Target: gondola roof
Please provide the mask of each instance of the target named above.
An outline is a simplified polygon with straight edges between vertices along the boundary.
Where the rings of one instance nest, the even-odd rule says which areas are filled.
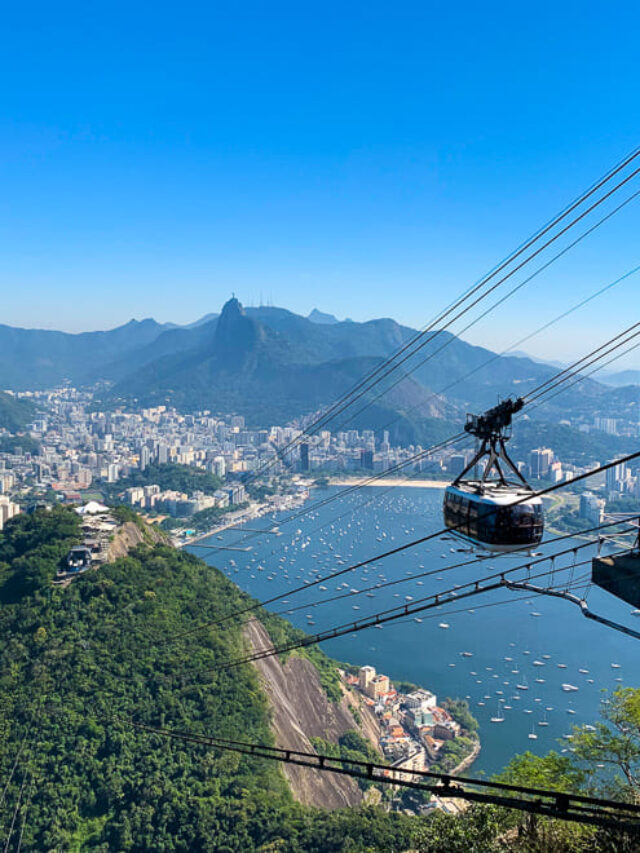
[[[532,493],[530,489],[517,484],[506,484],[476,480],[464,480],[447,487],[446,493],[452,494],[457,492],[468,498],[472,498],[477,501],[482,501],[496,505],[508,505],[516,501],[522,501],[521,505],[538,505],[542,504],[542,499]],[[522,498],[530,498],[523,502]]]

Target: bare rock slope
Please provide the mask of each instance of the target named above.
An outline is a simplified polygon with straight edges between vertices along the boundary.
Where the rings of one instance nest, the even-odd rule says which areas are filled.
[[[335,743],[348,731],[357,730],[377,747],[377,720],[367,706],[361,703],[359,698],[345,689],[341,703],[330,702],[323,690],[317,670],[309,660],[302,657],[290,656],[283,665],[275,655],[255,662],[272,710],[272,726],[278,746],[308,752],[315,752],[310,738],[317,737]],[[355,780],[291,765],[282,765],[295,798],[304,804],[329,809],[355,805],[362,803],[363,795]],[[245,636],[253,649],[264,649],[272,646],[268,633],[259,621],[252,620],[246,625]],[[362,722],[358,723],[351,712],[351,708],[358,708],[358,715]]]
[[[108,558],[110,563],[121,557],[126,556],[131,549],[141,544],[147,544],[152,545],[166,542],[166,538],[163,533],[156,526],[148,524],[143,521],[144,528],[133,522],[128,521],[120,526],[109,545]]]

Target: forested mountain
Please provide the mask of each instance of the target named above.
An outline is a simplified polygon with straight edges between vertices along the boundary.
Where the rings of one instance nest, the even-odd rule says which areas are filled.
[[[121,358],[124,354],[146,346],[167,328],[151,319],[132,321],[114,330],[71,334],[55,331],[17,328],[0,324],[0,387],[15,390],[29,390],[50,387],[65,380],[78,384],[104,377],[102,373],[105,365]]]
[[[108,851],[244,853],[392,853],[483,853],[503,851],[506,837],[512,851],[551,850],[559,853],[637,849],[625,833],[528,817],[496,808],[474,807],[458,818],[437,811],[426,818],[413,818],[374,807],[321,811],[295,802],[277,763],[163,738],[133,729],[127,721],[263,744],[272,743],[268,702],[255,672],[249,665],[226,671],[219,666],[244,649],[240,623],[235,619],[196,633],[184,633],[204,622],[216,622],[252,601],[219,571],[166,545],[139,546],[126,557],[77,579],[67,589],[50,585],[60,561],[79,536],[79,518],[71,509],[59,507],[13,518],[0,535],[0,834],[6,851]],[[638,763],[640,759],[638,691],[619,690],[611,696],[605,722],[595,730],[574,733],[574,756],[516,757],[503,777],[511,783],[591,792],[636,802]],[[257,611],[277,644],[302,634],[281,618]],[[308,651],[326,678],[335,665],[316,648]],[[609,769],[600,787],[595,786],[595,763],[606,761]]]
[[[267,701],[251,666],[227,671],[216,669],[220,663],[236,656],[242,648],[241,627],[237,621],[172,642],[166,640],[204,621],[220,619],[247,602],[247,597],[214,568],[168,546],[140,547],[128,556],[78,579],[66,589],[50,585],[60,560],[78,537],[78,517],[67,508],[16,517],[0,536],[0,780],[8,786],[5,807],[13,811],[22,790],[28,791],[29,807],[22,845],[23,850],[176,851],[220,851],[285,850],[300,853],[358,848],[362,840],[379,850],[406,849],[412,840],[412,823],[401,816],[372,810],[335,812],[331,817],[295,803],[278,765],[147,736],[121,723],[123,719],[268,744],[272,742]],[[7,829],[7,812],[0,811],[0,824]],[[295,629],[272,616],[285,632]],[[11,768],[20,750],[17,772],[11,777]],[[343,848],[342,843],[351,836],[355,846]]]
[[[245,312],[237,300],[230,300],[216,324],[212,341],[178,356],[167,356],[144,367],[116,385],[109,396],[112,401],[133,400],[145,405],[171,402],[182,409],[207,408],[217,413],[233,411],[243,413],[251,423],[281,423],[314,410],[337,398],[363,375],[378,364],[378,359],[364,354],[372,345],[361,340],[354,346],[340,348],[324,336],[325,328],[332,332],[335,327],[318,326],[280,309],[260,309],[261,315],[267,317],[269,323],[257,321],[256,312]],[[396,388],[376,406],[368,409],[365,417],[353,421],[352,426],[380,428],[403,408],[413,408],[412,417],[405,417],[395,426],[396,437],[410,441],[418,439],[427,425],[454,412],[445,401],[431,394],[417,381],[411,379]],[[341,358],[331,358],[341,349],[346,354]],[[317,336],[308,332],[306,326],[317,332]]]
[[[134,321],[111,331],[77,335],[0,327],[0,386],[15,388],[42,388],[67,380],[79,386],[105,379],[112,387],[102,398],[103,404],[169,403],[188,411],[206,408],[219,414],[243,413],[252,425],[280,424],[311,413],[337,399],[416,335],[416,331],[385,318],[357,324],[314,312],[307,318],[277,307],[243,308],[235,298],[226,303],[220,316],[211,313],[188,327],[161,325],[152,320]],[[445,330],[421,338],[419,351],[410,360],[386,376],[342,417],[336,418],[330,428],[386,428],[389,423],[393,442],[426,443],[448,432],[450,420],[460,421],[467,410],[479,410],[495,404],[498,398],[523,393],[556,374],[556,367],[519,356],[500,356],[484,348],[468,344]],[[535,418],[555,422],[572,415],[617,411],[619,400],[629,409],[640,400],[638,385],[617,390],[588,379],[536,410]],[[364,415],[357,414],[364,404],[371,404]]]

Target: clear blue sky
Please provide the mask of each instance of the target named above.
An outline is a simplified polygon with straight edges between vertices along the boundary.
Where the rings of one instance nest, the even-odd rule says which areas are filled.
[[[640,141],[638,102],[640,8],[634,3],[282,3],[182,3],[12,4],[4,9],[0,56],[0,227],[2,322],[75,331],[111,327],[137,316],[181,323],[218,309],[233,290],[245,303],[268,301],[304,314],[316,307],[359,320],[386,315],[415,326],[467,286]],[[593,289],[640,263],[639,201],[468,337],[500,348]],[[559,359],[586,349],[593,336],[617,329],[640,304],[638,277],[556,334],[527,348]]]

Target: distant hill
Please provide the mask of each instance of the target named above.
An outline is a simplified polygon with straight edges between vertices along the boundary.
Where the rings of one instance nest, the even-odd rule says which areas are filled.
[[[329,325],[333,325],[339,322],[335,316],[331,314],[320,312],[318,309],[314,308],[307,317],[312,322],[319,324]]]
[[[604,374],[600,375],[600,381],[605,384],[615,387],[621,387],[629,385],[640,385],[640,370],[627,370],[616,373]]]
[[[220,414],[243,413],[254,426],[281,423],[310,414],[334,401],[415,336],[416,331],[385,317],[362,323],[342,321],[314,309],[308,318],[278,307],[243,308],[234,298],[225,305],[221,315],[211,312],[189,326],[160,325],[153,320],[133,321],[110,331],[76,334],[0,327],[0,387],[17,389],[50,387],[66,379],[81,387],[104,379],[113,386],[101,402],[108,406],[117,402],[170,403],[188,411],[206,408]],[[388,376],[377,388],[330,425],[338,430],[344,422],[353,428],[385,429],[389,423],[393,442],[424,443],[439,435],[451,420],[459,424],[466,411],[483,410],[508,395],[519,395],[556,374],[556,367],[530,358],[523,354],[500,356],[482,347],[473,346],[446,331],[434,332],[421,340],[419,353],[408,362],[412,377],[395,384],[403,376],[402,367]],[[555,422],[580,414],[609,413],[618,402],[615,389],[589,379],[534,411],[533,418]],[[624,406],[633,405],[635,385],[624,397]],[[379,401],[373,399],[383,388],[392,388]],[[357,414],[366,402],[372,404],[364,414]]]
[[[512,357],[524,358],[542,364],[549,365],[555,368],[564,369],[568,364],[556,360],[552,360],[542,359],[520,350],[514,350],[509,353]]]
[[[219,315],[214,312],[209,312],[190,324],[185,324],[184,328],[188,329],[197,327],[204,324],[216,319]]]
[[[139,321],[133,320],[113,330],[72,334],[55,331],[16,328],[0,324],[0,387],[16,390],[34,390],[53,386],[67,379],[75,384],[82,384],[104,378],[105,366],[133,351],[145,346],[158,337],[167,328],[151,319]]]
[[[16,398],[11,395],[4,392],[0,392],[0,429],[4,429],[10,432],[15,432],[23,430],[27,424],[32,420],[35,414],[35,406],[30,402],[26,400]]]

